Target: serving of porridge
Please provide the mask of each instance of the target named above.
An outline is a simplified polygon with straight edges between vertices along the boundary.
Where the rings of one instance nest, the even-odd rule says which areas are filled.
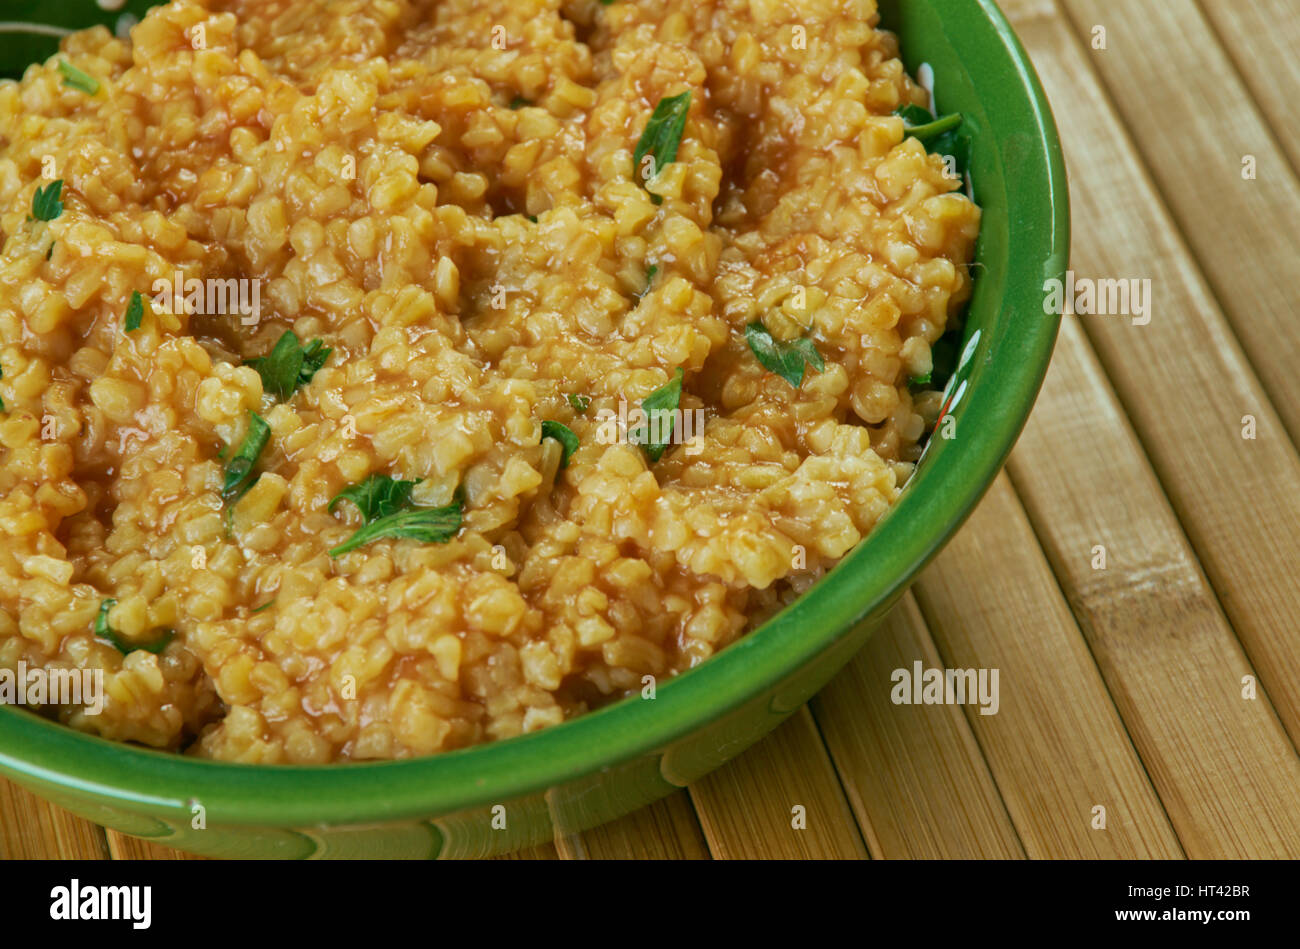
[[[797,598],[856,545],[897,498],[942,410],[932,353],[967,301],[980,213],[938,140],[955,122],[923,123],[930,96],[906,75],[893,36],[877,28],[874,0],[448,0],[173,0],[118,39],[102,27],[70,35],[58,55],[0,90],[0,669],[101,670],[102,703],[29,703],[77,730],[214,759],[283,763],[412,757],[497,740],[553,725],[698,665]]]

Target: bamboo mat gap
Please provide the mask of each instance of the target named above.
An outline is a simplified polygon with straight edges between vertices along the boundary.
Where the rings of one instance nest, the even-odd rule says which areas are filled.
[[[1071,267],[1081,276],[1150,279],[1153,297],[1149,325],[1111,317],[1067,317],[1044,391],[1006,470],[956,539],[925,572],[868,645],[824,691],[768,738],[701,782],[617,822],[512,856],[523,859],[1250,857],[1300,857],[1300,581],[1300,329],[1300,127],[1291,121],[1291,104],[1300,100],[1300,5],[1291,0],[1006,0],[1003,6],[1034,60],[1056,114],[1070,171],[1074,242]],[[0,780],[0,858],[170,859],[186,855],[97,827]],[[999,670],[1000,708],[986,716],[975,706],[893,704],[892,672],[921,666]],[[1242,437],[1247,415],[1257,433]]]

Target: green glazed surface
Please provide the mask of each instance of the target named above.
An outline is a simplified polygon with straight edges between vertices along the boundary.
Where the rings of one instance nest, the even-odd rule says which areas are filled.
[[[455,857],[491,855],[578,831],[622,815],[702,777],[764,736],[811,697],[860,648],[920,569],[956,531],[993,480],[1022,428],[1046,371],[1060,321],[1043,313],[1043,281],[1064,276],[1070,243],[1065,168],[1050,110],[1029,60],[993,0],[880,0],[884,25],[898,33],[910,72],[926,61],[933,67],[940,112],[962,111],[975,143],[971,172],[983,217],[974,294],[966,319],[967,356],[952,384],[956,438],[935,440],[899,503],[838,567],[781,615],[696,669],[660,686],[654,700],[633,698],[568,723],[516,739],[421,759],[326,766],[259,766],[218,763],[120,745],[72,731],[19,709],[0,707],[0,773],[91,821],[175,847],[213,856],[304,857]],[[50,23],[49,8],[65,26],[115,22],[121,11],[106,13],[89,0],[25,4],[33,12],[15,18]],[[0,34],[0,73],[19,74],[23,64],[52,54],[50,44],[24,47],[9,34]]]

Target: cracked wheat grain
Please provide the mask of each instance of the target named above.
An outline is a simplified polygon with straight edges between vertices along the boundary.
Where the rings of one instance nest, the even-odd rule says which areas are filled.
[[[868,0],[619,0],[335,0],[181,0],[152,11],[123,41],[98,28],[69,36],[60,55],[100,82],[94,95],[63,85],[55,58],[0,89],[0,667],[103,668],[108,698],[100,716],[70,707],[44,709],[79,730],[207,757],[264,763],[419,756],[546,727],[704,661],[806,589],[871,529],[909,474],[937,398],[907,389],[966,298],[979,212],[891,111],[923,100]],[[464,526],[447,544],[388,538],[331,558],[361,523],[357,509],[328,501],[372,473],[419,481],[416,503],[442,506],[463,490]],[[600,442],[596,419],[661,387],[684,369],[683,410],[702,410],[707,423],[697,446],[672,445],[656,464],[637,445]],[[259,281],[261,320],[150,309],[138,331],[121,328],[131,294],[176,277]],[[285,400],[274,398],[244,360],[265,355],[285,329],[333,348],[325,365]],[[644,183],[632,166],[633,150],[658,100],[692,91],[677,158]],[[779,342],[809,337],[827,365],[796,388],[755,361],[744,328],[759,319]],[[254,486],[225,515],[221,450],[243,439],[252,410],[271,428]],[[48,155],[54,159],[65,209],[50,223],[26,221]],[[109,625],[128,644],[176,630],[164,650],[122,652],[93,634],[100,603],[111,598]],[[570,427],[581,444],[562,469],[559,441],[539,438],[543,419]]]

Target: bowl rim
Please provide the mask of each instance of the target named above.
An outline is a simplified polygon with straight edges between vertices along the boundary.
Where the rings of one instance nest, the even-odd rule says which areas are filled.
[[[50,721],[21,709],[0,706],[0,772],[30,787],[100,802],[138,815],[171,815],[188,821],[192,802],[201,801],[210,823],[288,828],[426,818],[514,800],[653,753],[739,708],[809,663],[863,619],[897,597],[966,519],[997,476],[1025,422],[1045,376],[1060,321],[1041,312],[1041,288],[1015,288],[1008,284],[995,304],[1006,309],[1008,296],[1018,292],[1022,307],[1037,294],[1039,311],[1020,320],[1002,358],[996,398],[973,383],[965,408],[994,433],[989,437],[957,439],[944,446],[946,481],[927,478],[924,464],[898,504],[836,568],[778,615],[698,667],[658,685],[654,702],[628,699],[539,732],[426,757],[389,761],[301,765],[245,764],[205,760],[109,741]],[[1058,134],[1047,99],[1028,56],[993,0],[945,6],[944,15],[993,31],[986,42],[1000,44],[1033,129],[1032,179],[1016,179],[1017,193],[1008,192],[1008,256],[1018,249],[1016,235],[1027,232],[1047,276],[1064,272],[1069,246],[1068,182]],[[926,515],[927,529],[913,529],[900,513],[905,505]],[[1016,312],[997,321],[1004,329]]]

